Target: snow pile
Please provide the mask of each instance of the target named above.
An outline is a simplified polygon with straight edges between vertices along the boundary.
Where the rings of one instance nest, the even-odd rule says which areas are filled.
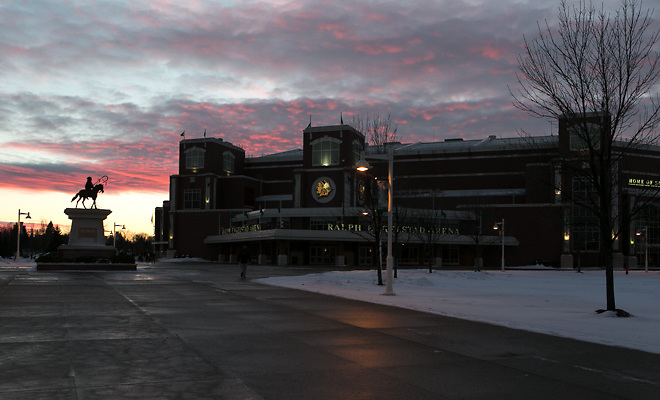
[[[555,270],[541,271],[435,271],[421,270],[400,270],[393,284],[395,296],[382,296],[385,287],[376,285],[376,271],[330,272],[303,276],[267,278],[256,280],[261,283],[304,290],[358,300],[401,307],[509,327],[604,344],[631,348],[660,354],[660,273],[656,272],[633,271],[628,275],[622,272],[615,272],[615,294],[617,307],[631,314],[631,318],[617,318],[614,312],[597,313],[596,310],[606,308],[605,271],[586,271],[582,273]]]

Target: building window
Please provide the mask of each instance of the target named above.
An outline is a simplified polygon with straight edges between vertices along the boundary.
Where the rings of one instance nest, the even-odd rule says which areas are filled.
[[[573,230],[572,241],[572,246],[574,251],[598,251],[600,248],[600,237],[597,217],[593,210],[588,206],[597,207],[599,203],[597,196],[592,183],[580,178],[574,178],[572,182],[572,194],[573,198],[572,211]]]
[[[601,134],[601,126],[593,123],[588,123],[584,124],[575,124],[569,128],[570,140],[570,149],[574,151],[600,150]],[[586,131],[584,130],[586,125]]]
[[[336,248],[333,246],[310,246],[310,264],[334,265],[336,258]]]
[[[234,154],[228,151],[227,151],[223,153],[223,171],[227,173],[227,175],[230,175],[234,173],[234,166],[235,158]]]
[[[358,265],[365,266],[371,266],[372,264],[373,259],[372,254],[372,248],[370,247],[364,246],[360,246],[358,250]]]
[[[328,137],[325,137],[312,142],[312,166],[331,166],[339,164],[340,140]]]
[[[310,230],[327,230],[327,226],[330,224],[332,225],[336,224],[336,219],[334,218],[324,218],[326,219],[320,218],[322,219],[311,219],[310,222]]]
[[[573,251],[599,251],[599,245],[600,241],[599,238],[600,232],[598,227],[594,226],[575,226],[573,229],[573,233],[572,237],[573,243]]]
[[[364,150],[362,145],[360,141],[356,140],[354,140],[352,144],[353,162],[353,164],[358,164],[356,163],[360,160],[361,154]]]
[[[456,245],[443,245],[441,250],[442,262],[443,265],[459,265],[459,247]]]
[[[419,265],[419,247],[415,246],[401,246],[399,253],[399,258],[398,260],[400,264]]]
[[[201,209],[201,189],[185,189],[184,192],[184,209]]]
[[[190,169],[194,170],[204,168],[204,155],[205,151],[202,149],[197,147],[193,147],[185,151],[186,159],[186,169]]]

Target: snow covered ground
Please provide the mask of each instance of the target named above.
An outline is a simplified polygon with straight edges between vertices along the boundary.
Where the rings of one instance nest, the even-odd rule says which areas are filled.
[[[383,296],[384,286],[376,285],[376,271],[341,271],[297,276],[257,279],[256,282],[418,310],[427,312],[593,342],[636,349],[660,354],[660,271],[631,271],[628,276],[622,271],[615,271],[615,294],[617,307],[633,315],[629,318],[617,318],[611,313],[598,314],[594,311],[606,307],[604,270],[592,270],[581,273],[552,269],[542,270],[470,271],[435,271],[430,275],[426,269],[399,270],[393,286],[396,296]],[[33,260],[22,260],[18,264],[13,261],[0,259],[0,269],[36,269]]]
[[[384,286],[376,286],[376,271],[329,272],[302,276],[265,278],[256,281],[266,284],[298,289],[455,317],[587,341],[660,353],[660,271],[631,271],[629,275],[615,270],[615,292],[616,306],[632,314],[631,318],[619,318],[608,312],[599,314],[595,310],[606,308],[605,272],[601,270],[582,272],[553,270],[467,271],[435,271],[429,275],[428,270],[400,270],[393,284],[395,296],[383,296]]]

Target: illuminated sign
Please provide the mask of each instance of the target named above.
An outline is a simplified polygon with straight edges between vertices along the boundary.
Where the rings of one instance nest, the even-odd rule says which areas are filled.
[[[394,230],[400,233],[429,234],[428,233],[436,234],[455,235],[460,235],[458,227],[437,227],[431,230],[424,227],[410,226],[404,226],[396,227],[395,225]],[[328,224],[325,230],[332,231],[350,231],[354,232],[365,231],[372,231],[374,227],[370,225],[365,228],[360,224]],[[387,233],[387,227],[383,226],[382,231]]]
[[[241,226],[225,228],[219,233],[222,234],[229,234],[236,233],[251,232],[258,231],[262,230],[261,225],[257,224],[242,226]]]
[[[396,227],[395,225],[394,230],[400,233],[419,234],[427,234],[460,235],[458,227],[437,227],[431,230],[424,227],[410,226],[404,226]],[[324,230],[330,231],[369,232],[373,232],[373,226],[369,225],[365,226],[361,224],[327,224]],[[260,231],[263,229],[261,225],[257,224],[242,226],[225,228],[221,230],[220,234],[230,234],[239,233]],[[383,226],[382,231],[387,233],[387,227]]]
[[[630,178],[629,178],[628,182],[628,186],[644,187],[655,188],[660,188],[660,180],[652,179]]]

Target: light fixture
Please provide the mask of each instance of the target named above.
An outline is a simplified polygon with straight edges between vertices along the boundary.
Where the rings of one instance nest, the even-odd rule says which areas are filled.
[[[362,153],[360,160],[358,160],[355,166],[356,170],[360,172],[365,172],[372,168],[372,166],[368,163],[364,157],[364,153]]]
[[[21,224],[20,219],[21,215],[25,215],[26,220],[27,219],[31,219],[30,213],[28,212],[21,212],[19,208],[18,212],[17,231],[17,245],[16,258],[16,262],[20,262],[20,244]]]

